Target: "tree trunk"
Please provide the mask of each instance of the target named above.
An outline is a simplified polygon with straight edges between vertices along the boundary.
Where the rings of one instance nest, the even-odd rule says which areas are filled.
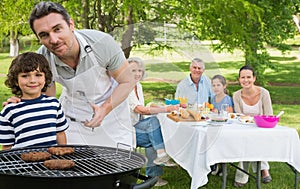
[[[18,38],[18,34],[14,31],[12,29],[10,37],[10,57],[16,57],[19,53],[19,47]]]
[[[121,47],[123,51],[126,58],[129,58],[132,47],[131,44],[133,36],[134,29],[133,12],[132,7],[130,7],[129,10],[127,18],[127,28],[125,32],[122,37],[121,43]]]
[[[89,13],[89,0],[82,0],[83,11],[82,14],[82,20],[83,28],[88,29],[90,29],[89,22],[89,17],[88,19]]]

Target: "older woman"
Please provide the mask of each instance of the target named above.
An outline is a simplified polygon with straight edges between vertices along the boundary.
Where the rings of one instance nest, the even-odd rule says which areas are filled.
[[[142,115],[150,115],[165,112],[170,112],[174,110],[178,110],[179,106],[153,107],[144,107],[144,98],[142,88],[140,82],[143,78],[145,73],[144,65],[141,59],[137,58],[129,58],[128,61],[130,65],[134,76],[137,83],[136,84],[133,91],[129,94],[129,101],[131,116],[132,123],[136,131],[136,140],[137,146],[145,147],[146,155],[148,159],[146,170],[146,175],[154,177],[155,176],[161,176],[163,172],[162,166],[176,166],[176,164],[172,162],[170,158],[166,153],[161,131],[160,123],[156,116],[150,116],[146,118]],[[159,178],[156,186],[166,185],[168,182]]]
[[[273,115],[272,103],[269,92],[265,88],[258,86],[254,84],[256,80],[256,76],[253,68],[249,66],[243,66],[239,71],[239,81],[242,88],[233,94],[234,108],[237,113],[241,113],[252,116],[257,115]],[[248,175],[239,170],[237,170],[235,177],[235,181],[234,185],[237,187],[243,187],[248,181]],[[272,179],[270,175],[268,170],[269,166],[268,162],[261,161],[262,179],[262,183],[270,183]],[[239,167],[247,171],[248,171],[250,162],[240,162]],[[252,163],[252,169],[255,166]]]

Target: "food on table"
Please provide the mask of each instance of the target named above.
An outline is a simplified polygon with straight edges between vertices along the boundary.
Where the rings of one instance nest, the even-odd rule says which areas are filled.
[[[214,105],[209,103],[210,102],[205,102],[204,105],[204,107],[208,108],[209,110],[213,110],[214,109]]]
[[[188,109],[189,110],[187,110],[189,114],[191,114],[193,118],[197,121],[200,121],[202,118],[201,113],[197,111]]]
[[[69,169],[75,166],[75,162],[73,160],[61,159],[50,159],[52,160],[48,160],[44,161],[44,166],[48,168],[49,169],[59,169],[57,170]]]
[[[228,119],[223,117],[214,117],[216,118],[212,118],[211,121],[216,122],[227,122]]]
[[[227,122],[228,118],[229,117],[222,115],[224,114],[215,113],[211,113],[208,115],[211,121],[214,122]]]
[[[239,116],[239,121],[243,123],[254,123],[254,120],[252,116],[246,115],[243,115]]]
[[[190,114],[189,113],[186,109],[181,108],[179,111],[180,111],[180,114],[182,118],[187,119],[188,118]]]
[[[49,159],[51,156],[51,154],[47,152],[43,152],[39,151],[41,152],[30,152],[21,154],[21,159],[25,161],[26,162],[32,162],[43,161]]]
[[[74,148],[70,147],[50,147],[49,149],[48,147],[48,152],[54,155],[62,156],[67,154],[71,154],[74,153],[75,149],[74,151]]]
[[[175,110],[171,112],[171,115],[174,116],[178,115],[178,111]]]
[[[202,114],[208,115],[206,114],[209,114],[211,112],[209,108],[205,108],[202,110]]]
[[[239,113],[228,113],[230,119],[237,119],[241,117],[239,116],[245,116],[243,114]],[[248,117],[247,115],[246,119]]]
[[[229,118],[234,119],[237,117],[235,113],[229,113],[228,116],[229,114]]]
[[[186,97],[179,97],[178,99],[180,103],[180,107],[185,108],[187,108],[188,100]]]

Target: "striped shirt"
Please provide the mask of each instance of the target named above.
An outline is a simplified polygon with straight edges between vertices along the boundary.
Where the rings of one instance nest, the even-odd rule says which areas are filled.
[[[39,98],[28,100],[23,100],[19,103],[11,103],[5,106],[2,110],[0,116],[0,145],[13,145],[13,148],[16,148],[30,146],[52,146],[57,144],[56,137],[56,133],[64,131],[68,128],[68,124],[62,109],[61,105],[58,100],[54,97],[49,97],[45,95],[41,95]]]

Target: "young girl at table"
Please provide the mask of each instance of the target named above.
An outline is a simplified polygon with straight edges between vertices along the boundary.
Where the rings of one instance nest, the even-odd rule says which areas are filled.
[[[13,93],[21,98],[21,102],[17,103],[10,103],[3,108],[0,114],[0,145],[3,145],[2,150],[13,148],[18,148],[30,146],[51,146],[59,144],[66,144],[66,137],[64,132],[68,127],[67,119],[66,121],[60,102],[54,97],[49,97],[43,94],[52,81],[52,74],[48,62],[43,55],[31,52],[27,52],[19,55],[12,62],[10,66],[5,85],[9,87]]]
[[[220,75],[215,75],[212,79],[212,87],[213,91],[215,94],[211,100],[211,102],[214,106],[213,112],[220,112],[223,104],[228,104],[228,107],[227,112],[232,113],[233,113],[233,103],[232,99],[228,94],[226,80],[224,76]]]
[[[224,76],[220,75],[215,75],[211,80],[212,85],[212,89],[215,95],[213,96],[211,100],[211,105],[212,103],[214,107],[212,111],[216,113],[221,112],[222,109],[221,108],[223,104],[228,104],[227,112],[229,113],[233,113],[233,103],[232,99],[228,94],[226,80]],[[221,173],[221,168],[219,164],[216,164],[211,166],[211,174],[214,175]]]
[[[234,108],[236,112],[251,116],[258,115],[273,115],[272,103],[270,96],[269,91],[262,87],[255,85],[256,77],[255,70],[251,67],[246,65],[239,69],[239,82],[242,88],[234,93],[233,96]],[[235,181],[234,185],[237,187],[243,187],[248,181],[248,175],[239,170],[237,170],[235,177]],[[272,179],[269,173],[269,166],[268,162],[261,161],[262,183],[270,183]],[[238,166],[248,172],[250,162],[240,162]],[[252,161],[252,168],[254,171],[254,166]]]

